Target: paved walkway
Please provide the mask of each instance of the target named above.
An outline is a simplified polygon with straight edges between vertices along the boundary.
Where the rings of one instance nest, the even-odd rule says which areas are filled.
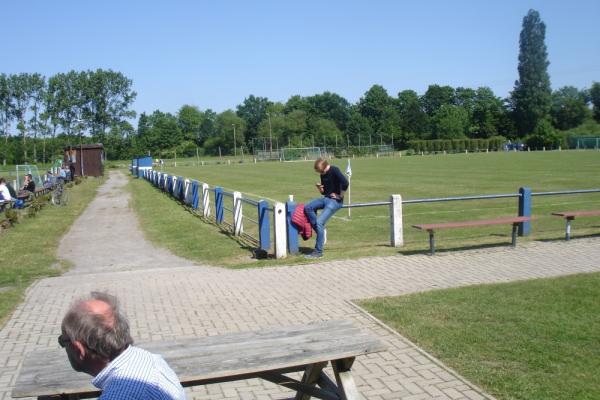
[[[0,331],[0,399],[8,398],[24,354],[35,349],[55,346],[62,316],[72,300],[93,290],[108,290],[120,297],[130,318],[134,337],[140,342],[172,338],[212,335],[337,318],[347,318],[372,331],[388,344],[389,351],[359,358],[355,365],[357,385],[367,399],[480,399],[490,397],[420,350],[406,339],[387,330],[350,304],[348,300],[491,282],[501,282],[585,272],[600,271],[600,239],[580,239],[569,242],[535,243],[513,249],[503,248],[480,251],[448,253],[434,257],[422,255],[379,257],[358,260],[325,262],[320,264],[233,271],[196,265],[149,245],[139,234],[136,220],[128,206],[128,193],[122,189],[127,179],[120,173],[113,174],[61,244],[58,254],[74,263],[72,271],[61,277],[43,279],[30,288],[23,303]],[[292,394],[269,383],[253,380],[198,388],[188,396],[195,399],[288,399]],[[94,227],[80,230],[80,224]]]

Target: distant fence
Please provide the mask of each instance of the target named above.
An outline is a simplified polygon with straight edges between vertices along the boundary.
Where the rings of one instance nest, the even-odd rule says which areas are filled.
[[[149,169],[135,171],[140,176],[189,207],[203,217],[230,231],[233,235],[251,242],[264,258],[271,253],[277,258],[283,258],[290,254],[297,254],[299,250],[298,229],[292,224],[291,219],[297,204],[292,201],[271,203],[263,199],[257,200],[247,197],[238,191],[227,192],[220,186],[212,187],[206,183]],[[501,199],[506,198],[518,198],[517,215],[531,217],[532,213],[532,198],[536,196],[549,196],[600,193],[600,189],[592,189],[538,192],[533,192],[529,187],[521,187],[517,193],[449,197],[403,200],[400,194],[391,195],[389,200],[383,201],[346,204],[342,208],[379,207],[388,207],[390,218],[390,245],[395,248],[404,246],[403,217],[403,205],[442,202]],[[519,225],[518,232],[519,236],[528,236],[531,231],[531,222],[524,222]],[[249,232],[244,229],[249,224],[257,228]]]

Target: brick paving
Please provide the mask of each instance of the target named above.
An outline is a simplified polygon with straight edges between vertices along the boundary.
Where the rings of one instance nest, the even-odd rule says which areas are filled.
[[[487,399],[491,397],[401,336],[389,330],[353,305],[349,300],[407,293],[482,283],[492,283],[600,271],[600,240],[596,238],[580,239],[569,242],[534,243],[511,248],[448,253],[434,257],[423,255],[380,257],[357,260],[323,262],[310,265],[241,270],[236,271],[197,265],[155,248],[145,241],[137,228],[137,222],[128,206],[128,193],[121,188],[127,183],[122,174],[113,174],[81,217],[82,221],[95,222],[95,230],[83,232],[76,223],[61,245],[58,254],[74,263],[74,268],[64,276],[39,280],[27,291],[26,298],[0,331],[0,399],[8,399],[25,352],[55,346],[62,316],[73,300],[93,290],[107,290],[119,296],[130,319],[134,337],[140,342],[220,334],[331,319],[349,319],[380,337],[388,346],[388,351],[358,358],[354,368],[357,385],[366,399],[380,400],[401,399]],[[194,399],[281,399],[293,397],[291,392],[267,382],[251,380],[193,388],[188,396]]]

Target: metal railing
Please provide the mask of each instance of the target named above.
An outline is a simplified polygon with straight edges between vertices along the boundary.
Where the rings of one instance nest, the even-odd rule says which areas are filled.
[[[220,187],[210,187],[206,184],[197,181],[171,176],[165,173],[150,170],[144,172],[144,177],[160,188],[175,197],[192,205],[192,209],[201,209],[203,217],[209,217],[219,225],[225,224],[231,227],[235,236],[242,236],[254,242],[261,251],[268,252],[273,248],[276,258],[285,257],[288,252],[293,254],[298,252],[298,231],[290,221],[297,205],[292,201],[271,204],[264,200],[256,200],[244,197],[242,193],[225,191]],[[388,201],[363,202],[342,205],[342,208],[378,207],[385,206],[390,208],[391,229],[390,238],[392,246],[399,247],[403,246],[402,205],[444,202],[518,198],[518,216],[531,216],[532,197],[600,193],[600,189],[584,189],[538,192],[532,192],[530,188],[522,187],[518,193],[493,194],[414,199],[403,200],[400,195],[392,195]],[[245,221],[258,226],[258,234],[254,237],[243,230]],[[520,236],[529,235],[531,228],[531,222],[523,222],[519,226],[518,232]],[[243,204],[257,211],[257,219],[244,214]],[[232,216],[232,223],[225,222],[224,212]],[[232,199],[231,206],[225,205],[224,198]],[[182,186],[183,182],[187,182],[184,196]],[[192,199],[188,199],[190,187],[193,193]],[[270,214],[274,218],[271,224]],[[270,238],[274,238],[273,247]],[[209,197],[213,197],[212,203]]]

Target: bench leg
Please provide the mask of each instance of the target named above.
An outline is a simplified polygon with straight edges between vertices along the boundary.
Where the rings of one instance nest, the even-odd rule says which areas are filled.
[[[570,217],[566,218],[566,227],[565,240],[570,240],[571,234],[571,221],[574,219],[573,218],[568,218]]]
[[[429,232],[430,254],[431,256],[435,255],[435,241],[434,232],[435,231],[431,230]]]
[[[311,386],[315,386],[320,379],[321,373],[323,369],[327,365],[327,361],[322,363],[312,364],[306,367],[304,374],[301,381],[304,384]],[[311,396],[298,391],[295,397],[295,400],[310,400]]]
[[[354,357],[349,359],[337,360],[332,362],[334,372],[341,400],[358,400],[364,398],[359,393],[351,373],[351,367],[354,361]]]
[[[512,234],[512,239],[511,243],[512,247],[516,247],[517,238],[518,226],[520,224],[516,223],[514,225],[513,223]]]

